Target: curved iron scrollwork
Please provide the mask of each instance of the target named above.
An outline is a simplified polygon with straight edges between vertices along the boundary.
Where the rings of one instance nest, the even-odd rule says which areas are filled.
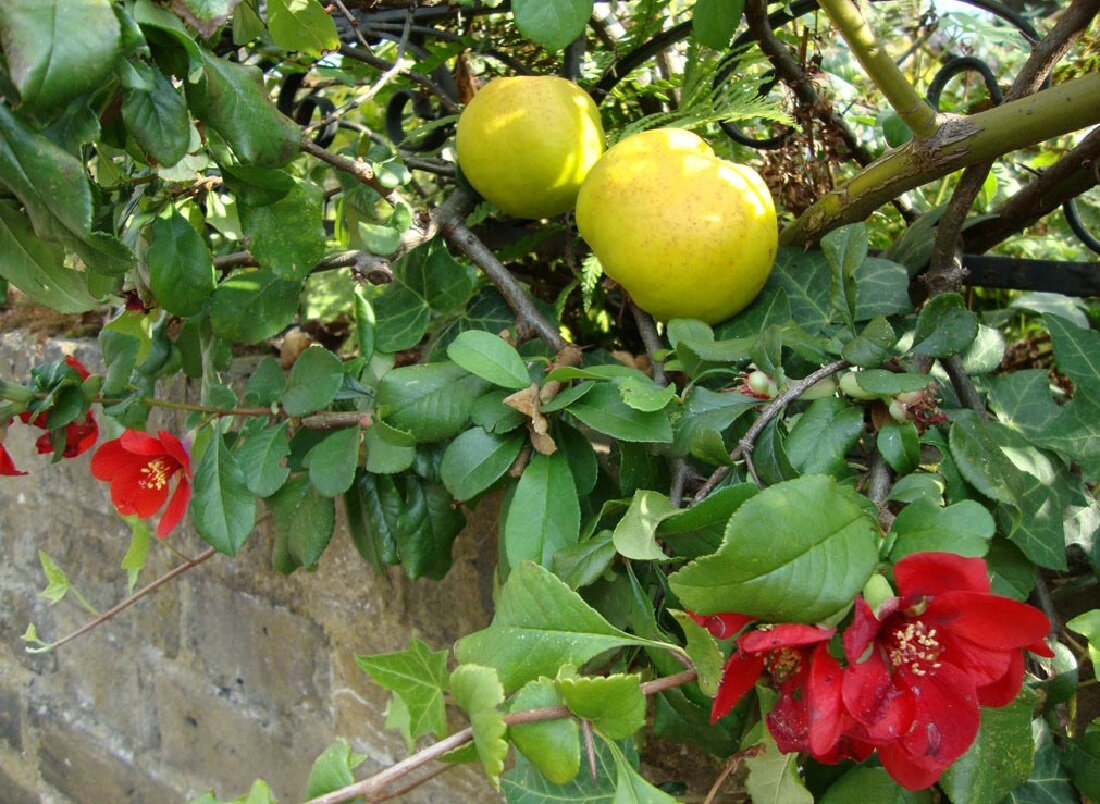
[[[330,117],[335,111],[335,106],[331,101],[316,92],[311,92],[299,101],[297,96],[304,83],[307,73],[292,73],[284,78],[279,94],[277,104],[278,109],[302,127],[310,126],[315,112],[323,122],[311,140],[320,147],[327,147],[334,141],[339,122]]]

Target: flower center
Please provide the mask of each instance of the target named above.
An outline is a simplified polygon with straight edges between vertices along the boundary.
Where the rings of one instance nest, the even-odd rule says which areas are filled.
[[[768,653],[765,658],[765,665],[773,677],[776,683],[782,683],[801,670],[802,662],[799,652],[790,648],[782,648]]]
[[[892,644],[889,648],[889,656],[893,667],[897,668],[907,664],[914,675],[924,676],[940,667],[939,657],[943,647],[936,637],[936,628],[928,628],[921,620],[908,620],[905,625],[893,631]]]
[[[165,487],[174,470],[172,466],[167,461],[162,458],[157,458],[152,460],[144,467],[139,471],[146,477],[138,483],[139,487],[159,490]]]

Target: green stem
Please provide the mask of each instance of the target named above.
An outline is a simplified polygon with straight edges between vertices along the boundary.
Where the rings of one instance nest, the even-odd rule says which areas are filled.
[[[840,32],[870,78],[883,93],[893,109],[912,131],[917,139],[925,139],[937,131],[937,114],[912,86],[886,50],[877,40],[853,0],[819,0],[820,5]]]
[[[231,408],[225,409],[195,404],[150,398],[143,398],[139,403],[148,406],[189,412],[208,413],[217,416],[271,416],[275,415],[270,408]],[[94,397],[91,402],[103,405],[111,405],[121,403],[123,399],[116,399],[100,397]]]
[[[1010,151],[1035,145],[1045,140],[1100,123],[1100,73],[1092,72],[1021,99],[963,118],[948,119],[929,140],[912,142],[889,153],[857,174],[846,184],[823,196],[780,234],[780,244],[786,246],[802,246],[814,244],[827,232],[844,224],[863,220],[876,209],[907,191],[975,163],[997,158]]]

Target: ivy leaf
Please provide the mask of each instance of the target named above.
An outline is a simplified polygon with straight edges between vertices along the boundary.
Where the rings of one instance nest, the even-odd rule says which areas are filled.
[[[1085,480],[1092,482],[1100,478],[1100,402],[1094,397],[1079,391],[1070,403],[1062,407],[1056,418],[1043,430],[1032,435],[1031,440],[1037,444],[1051,449],[1077,463]]]
[[[744,758],[744,763],[749,770],[745,782],[745,787],[753,802],[783,802],[783,804],[813,804],[814,798],[805,787],[798,773],[797,762],[798,754],[782,754],[770,734],[765,733],[763,743],[765,748],[762,753]]]
[[[870,321],[859,334],[843,347],[841,356],[855,367],[871,368],[880,365],[886,360],[897,341],[897,337],[892,327],[886,319],[880,316]]]
[[[407,741],[415,741],[423,735],[432,734],[439,740],[447,734],[444,694],[448,686],[447,651],[433,651],[423,642],[413,635],[405,651],[371,655],[356,655],[356,663],[374,682],[389,690],[404,703],[410,716],[408,733],[404,735]]]
[[[242,468],[248,490],[259,497],[267,497],[275,493],[285,483],[290,471],[284,464],[284,459],[291,453],[286,432],[289,425],[288,420],[275,424],[269,424],[258,418],[249,420],[243,431],[244,438],[237,450],[238,463]]]
[[[982,708],[980,729],[975,740],[966,753],[949,766],[941,778],[940,785],[955,804],[970,804],[974,802],[1000,801],[1028,778],[1032,771],[1035,759],[1035,746],[1031,726],[1032,712],[1038,699],[1037,693],[1027,691],[1011,704],[1000,708]]]
[[[812,334],[821,332],[831,320],[830,305],[831,280],[830,265],[822,251],[806,251],[801,248],[780,248],[765,291],[772,287],[785,289],[790,306],[792,319],[803,329]]]
[[[1036,718],[1030,723],[1035,747],[1035,759],[1034,768],[1026,782],[1007,795],[1001,804],[1075,804],[1080,800],[1070,783],[1062,759],[1062,752],[1053,741],[1050,728],[1043,718]]]
[[[999,420],[1021,432],[1031,440],[1045,433],[1064,410],[1054,403],[1050,390],[1050,380],[1048,372],[1039,368],[992,376],[988,380],[989,403]]]
[[[1093,330],[1082,329],[1058,315],[1047,314],[1043,316],[1043,320],[1050,334],[1056,363],[1059,369],[1071,379],[1081,395],[1100,396],[1100,333]]]
[[[0,42],[5,58],[8,77],[28,110],[46,111],[63,107],[69,100],[101,86],[111,72],[119,52],[121,40],[120,25],[109,0],[11,0],[0,5]],[[74,24],[63,24],[67,19]]]
[[[200,537],[219,552],[234,557],[246,541],[255,525],[256,502],[245,481],[244,473],[234,455],[224,446],[221,434],[215,430],[194,471],[194,485],[189,510],[192,522]]]
[[[281,402],[287,414],[294,417],[304,416],[325,407],[332,402],[343,383],[343,364],[337,356],[321,346],[313,345],[299,355],[290,371]]]
[[[368,757],[353,752],[347,740],[343,738],[337,738],[312,764],[306,786],[306,798],[312,799],[335,791],[354,783],[355,779],[352,771]]]
[[[210,319],[215,334],[234,342],[253,344],[280,333],[297,316],[301,283],[281,280],[269,269],[239,272],[221,284],[214,292],[211,300]]]
[[[322,195],[319,185],[297,181],[283,197],[272,203],[261,206],[240,205],[239,212],[244,234],[251,239],[251,253],[262,267],[269,269],[280,279],[300,282],[308,276],[324,254],[325,236],[322,220]]]
[[[525,441],[523,433],[505,436],[489,433],[480,427],[475,427],[461,434],[449,444],[444,453],[440,469],[442,482],[449,492],[458,500],[469,500],[487,489],[501,477],[515,461]]]
[[[502,776],[502,788],[508,804],[552,804],[566,802],[573,804],[612,804],[616,794],[617,778],[615,759],[607,741],[600,739],[594,741],[595,777],[587,772],[576,774],[571,781],[555,783],[541,773],[539,769],[521,753],[517,758],[515,765]]]
[[[624,403],[615,385],[608,383],[597,383],[582,397],[572,402],[567,409],[571,414],[594,430],[624,441],[656,443],[671,443],[672,431],[667,415],[660,411],[647,411],[635,410]]]
[[[541,676],[554,677],[561,666],[568,664],[579,666],[601,652],[624,645],[636,645],[668,648],[672,646],[633,636],[614,627],[557,577],[534,562],[524,562],[513,568],[498,597],[496,614],[489,628],[463,637],[454,647],[459,663],[482,664],[496,668],[506,690],[513,690]]]
[[[439,441],[456,435],[466,426],[475,400],[485,392],[487,385],[481,378],[470,374],[453,362],[420,364],[394,369],[386,373],[377,388],[376,411],[395,428],[412,434],[419,443]]]
[[[965,500],[945,508],[930,498],[921,498],[903,508],[893,524],[891,531],[896,540],[890,555],[893,562],[906,555],[922,552],[949,552],[970,557],[981,557],[986,555],[995,529],[993,518],[985,507],[973,500]]]
[[[499,708],[504,700],[504,692],[496,672],[493,668],[462,663],[451,675],[450,682],[451,692],[457,706],[467,713],[473,734],[473,742],[487,776],[494,787],[499,790],[500,776],[504,769],[504,761],[508,751],[508,743],[504,738],[507,728]]]
[[[698,674],[698,686],[705,695],[712,697],[716,694],[719,684],[725,659],[717,640],[704,628],[700,626],[685,612],[669,608],[669,613],[675,618],[684,632],[687,644],[686,651]]]
[[[268,9],[268,26],[272,39],[276,45],[287,50],[300,51],[316,57],[321,55],[323,51],[339,49],[340,42],[334,21],[326,12],[318,0],[269,0]]]
[[[288,574],[299,567],[314,568],[331,539],[334,530],[335,512],[333,500],[321,494],[303,473],[292,477],[273,495],[266,500],[274,519],[275,543],[273,554],[273,565],[278,571]]]
[[[692,34],[695,41],[714,50],[723,51],[727,49],[740,22],[744,8],[744,0],[697,0],[692,11]]]
[[[6,280],[24,293],[33,301],[63,313],[80,313],[94,308],[98,303],[88,292],[84,274],[66,266],[62,249],[36,236],[27,219],[13,201],[0,201],[0,278]]]
[[[646,704],[645,697],[640,688],[640,676],[636,674],[614,674],[609,676],[591,677],[559,677],[555,683],[570,710],[581,719],[588,720],[601,734],[611,739],[624,739],[633,735],[644,725]]]
[[[845,455],[863,433],[863,411],[837,397],[825,397],[814,401],[798,420],[786,441],[786,453],[792,465],[803,474],[828,474],[841,478],[849,473]]]
[[[190,316],[199,312],[214,290],[216,283],[214,269],[209,250],[204,240],[174,207],[170,207],[168,214],[158,217],[148,229],[149,244],[145,256],[150,285],[154,295],[165,310],[179,316]]]
[[[521,754],[536,767],[546,780],[556,785],[564,785],[577,777],[581,763],[580,732],[578,724],[574,718],[562,718],[555,720],[511,725],[508,730],[509,737]],[[539,708],[563,705],[564,700],[553,681],[547,678],[541,678],[524,685],[513,697],[509,705],[509,711],[513,713]]]
[[[697,559],[669,577],[670,586],[686,609],[702,614],[736,611],[770,622],[819,622],[845,608],[864,585],[877,563],[878,541],[877,526],[865,512],[857,494],[826,476],[811,475],[769,487],[743,503],[729,519],[724,542],[715,554]]]
[[[857,288],[855,278],[856,271],[863,263],[867,255],[868,245],[866,224],[856,223],[838,228],[821,239],[821,249],[831,269],[830,302],[830,310],[841,318],[847,325],[849,330],[854,334],[857,306]]]
[[[312,447],[307,455],[310,482],[318,492],[327,497],[333,497],[347,491],[353,482],[359,460],[360,431],[358,427],[336,429],[327,433],[319,443]]]
[[[559,550],[577,543],[580,529],[580,510],[578,497],[568,458],[559,450],[552,455],[535,454],[521,476],[514,495],[509,503],[503,529],[504,548],[509,565],[515,567],[528,559],[545,566],[549,566],[555,553]]]
[[[525,364],[516,349],[499,337],[483,331],[471,330],[459,334],[446,349],[448,357],[457,364],[468,371],[495,385],[510,389],[520,389],[528,387],[531,382]]]
[[[913,307],[908,293],[909,279],[908,273],[902,265],[885,259],[868,257],[855,269],[853,278],[856,284],[856,302],[854,314],[855,321],[867,321],[879,316],[889,316],[912,312]]]
[[[634,494],[628,509],[614,531],[614,542],[617,552],[627,558],[639,560],[652,560],[663,561],[669,559],[656,543],[656,531],[662,521],[680,513],[680,509],[673,505],[666,495],[657,492],[638,490]]]
[[[911,352],[930,357],[946,357],[964,352],[971,345],[978,333],[978,317],[965,307],[965,302],[959,294],[949,293],[933,297],[927,302],[918,315]]]
[[[127,128],[147,156],[164,167],[171,167],[181,160],[187,153],[190,143],[190,120],[185,98],[168,77],[158,69],[136,61],[131,64],[147,80],[148,86],[144,88],[128,88],[124,91],[121,111],[123,120]]]
[[[580,36],[593,12],[594,0],[513,0],[512,7],[517,27],[523,35],[553,52],[564,50],[569,44]]]
[[[964,370],[972,374],[988,374],[996,370],[1003,360],[1005,348],[1005,339],[1003,334],[998,330],[979,323],[978,334],[970,346],[962,355],[962,365]]]

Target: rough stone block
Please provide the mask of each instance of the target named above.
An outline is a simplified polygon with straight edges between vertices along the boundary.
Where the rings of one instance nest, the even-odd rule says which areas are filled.
[[[20,753],[23,749],[23,704],[21,696],[17,691],[0,686],[0,737],[15,751]]]
[[[38,795],[15,778],[5,767],[5,763],[0,760],[0,801],[4,804],[39,804],[40,800]]]

